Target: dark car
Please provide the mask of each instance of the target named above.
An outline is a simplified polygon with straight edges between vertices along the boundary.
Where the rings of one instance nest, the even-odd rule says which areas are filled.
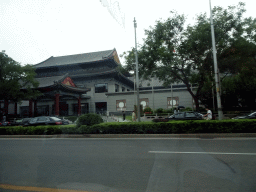
[[[69,120],[65,119],[61,119],[63,125],[67,125],[71,123]]]
[[[254,112],[248,115],[242,116],[238,116],[231,119],[256,119],[256,112]]]
[[[19,126],[22,126],[28,123],[32,118],[22,118],[24,119],[15,120],[15,123],[11,124],[15,126],[16,125],[17,126],[21,125]]]
[[[191,112],[179,112],[170,116],[170,117],[162,119],[155,119],[152,121],[157,122],[165,122],[173,120],[202,120],[203,118],[202,114],[198,113],[199,112],[195,112],[189,111]]]
[[[12,124],[8,121],[2,121],[1,123],[0,121],[0,126],[10,126]]]
[[[57,118],[57,117],[41,116],[39,117],[37,117],[33,118],[25,124],[23,125],[26,126],[31,126],[46,125],[61,125],[63,124],[61,119]]]

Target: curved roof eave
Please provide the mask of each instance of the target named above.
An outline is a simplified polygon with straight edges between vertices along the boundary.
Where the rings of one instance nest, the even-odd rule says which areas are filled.
[[[60,66],[73,65],[90,63],[107,60],[112,58],[113,57],[113,53],[117,50],[115,48],[111,50],[110,50],[95,52],[80,54],[70,55],[55,57],[52,56],[44,61],[34,65],[32,65],[36,68],[53,67]]]

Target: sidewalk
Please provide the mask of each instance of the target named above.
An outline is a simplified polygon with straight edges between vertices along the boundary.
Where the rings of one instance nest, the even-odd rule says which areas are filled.
[[[132,122],[128,120],[125,120],[123,121],[123,118],[115,116],[102,116],[102,119],[105,121],[103,122]]]
[[[109,117],[105,116],[101,116],[105,123],[106,122],[133,122],[129,120],[127,120],[127,119],[123,121],[123,118],[122,117],[114,116],[107,116]],[[141,122],[152,121],[152,119],[149,119],[143,116],[143,117],[140,118],[140,120]]]

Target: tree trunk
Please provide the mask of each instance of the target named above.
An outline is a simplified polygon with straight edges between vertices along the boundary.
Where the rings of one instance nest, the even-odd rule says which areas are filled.
[[[190,93],[194,100],[196,107],[196,111],[199,111],[199,100],[197,96],[193,93],[189,84],[187,83],[185,83],[186,86],[189,93]]]
[[[196,106],[196,111],[200,112],[199,111],[199,101],[197,97],[195,95],[193,98],[195,102]]]

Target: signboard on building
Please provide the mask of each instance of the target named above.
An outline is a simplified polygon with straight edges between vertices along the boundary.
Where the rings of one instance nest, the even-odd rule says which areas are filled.
[[[143,111],[146,107],[149,107],[149,99],[147,98],[142,98],[140,99],[140,103],[143,107]]]
[[[170,107],[171,109],[173,105],[173,108],[177,108],[179,105],[179,97],[167,97],[167,106],[168,110]]]
[[[116,100],[116,110],[119,111],[126,111],[126,100]]]

